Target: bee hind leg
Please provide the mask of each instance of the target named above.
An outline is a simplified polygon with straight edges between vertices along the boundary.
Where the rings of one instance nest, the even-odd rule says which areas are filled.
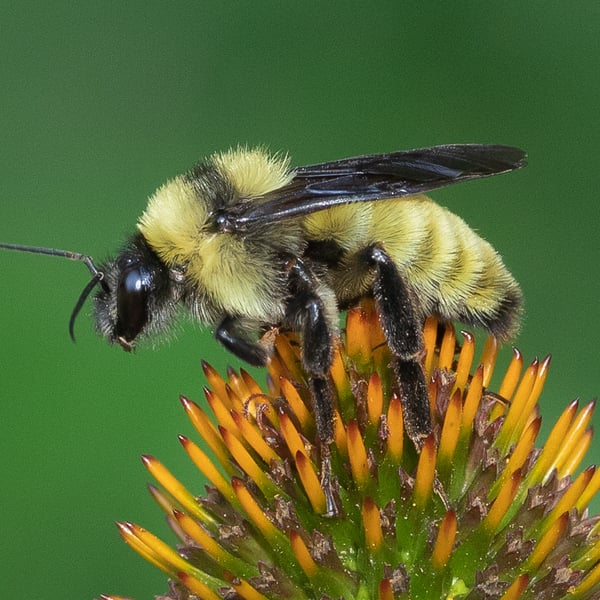
[[[373,294],[377,306],[380,322],[393,357],[393,366],[397,382],[407,434],[417,448],[421,448],[426,438],[432,431],[428,389],[421,364],[424,349],[420,320],[417,316],[411,298],[410,293],[392,259],[381,246],[371,246],[368,250],[368,260],[375,270],[375,280],[373,286]]]

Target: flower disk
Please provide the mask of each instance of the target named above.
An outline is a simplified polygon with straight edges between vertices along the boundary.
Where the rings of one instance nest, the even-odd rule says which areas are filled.
[[[574,475],[591,441],[590,421],[593,403],[578,411],[577,401],[567,406],[541,449],[535,445],[541,422],[537,403],[548,371],[549,357],[525,367],[517,349],[496,394],[488,390],[498,345],[490,338],[476,363],[474,337],[466,332],[458,345],[453,328],[428,321],[424,330],[426,352],[422,362],[429,385],[433,432],[418,452],[404,433],[401,402],[395,394],[389,354],[372,304],[366,303],[348,313],[345,336],[336,349],[331,375],[336,398],[335,438],[331,448],[334,495],[340,510],[337,516],[326,516],[326,497],[320,484],[318,446],[307,381],[301,365],[297,340],[283,333],[276,336],[274,356],[269,366],[268,392],[263,390],[246,372],[229,371],[225,380],[205,363],[203,367],[212,390],[205,390],[212,417],[188,398],[181,401],[210,456],[188,437],[179,436],[186,453],[210,483],[205,494],[197,499],[156,459],[146,455],[143,462],[161,486],[150,488],[181,544],[176,551],[144,529],[132,523],[119,523],[120,534],[131,547],[170,577],[170,592],[163,599],[380,599],[503,599],[600,598],[600,542],[596,517],[589,517],[587,507],[600,486],[600,474],[592,467]]]

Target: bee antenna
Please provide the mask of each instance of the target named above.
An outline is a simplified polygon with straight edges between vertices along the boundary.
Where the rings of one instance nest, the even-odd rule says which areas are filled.
[[[91,256],[80,253],[58,249],[5,243],[0,243],[0,248],[16,251],[62,257],[71,260],[84,262],[94,277],[100,272],[95,265]],[[102,275],[100,279],[104,276]]]
[[[88,296],[97,285],[102,282],[103,273],[98,270],[82,291],[71,314],[69,321],[69,335],[74,343],[76,340],[74,330],[75,321]]]
[[[72,340],[75,341],[74,328],[75,320],[87,298],[95,286],[100,284],[105,291],[109,292],[108,286],[104,279],[104,272],[98,269],[95,265],[91,256],[80,253],[58,249],[4,243],[0,243],[0,248],[10,250],[61,257],[71,260],[83,262],[87,267],[92,275],[92,278],[81,293],[71,314],[69,322],[69,333]]]

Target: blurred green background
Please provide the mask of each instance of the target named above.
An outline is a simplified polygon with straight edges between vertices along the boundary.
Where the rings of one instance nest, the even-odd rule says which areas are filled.
[[[599,189],[600,4],[596,2],[559,3],[283,2],[21,2],[4,1],[0,9],[0,240],[80,250],[100,258],[112,253],[133,227],[149,193],[168,178],[190,167],[198,157],[240,142],[289,151],[297,165],[354,155],[453,142],[513,143],[528,150],[530,166],[519,173],[439,191],[432,196],[462,216],[498,248],[524,289],[528,310],[518,343],[528,363],[537,354],[553,353],[552,370],[542,399],[546,433],[552,418],[575,396],[587,400],[600,393],[598,337]],[[0,254],[0,367],[0,571],[4,597],[90,599],[104,592],[148,599],[166,590],[165,578],[121,543],[112,521],[132,519],[168,538],[161,514],[144,490],[149,477],[138,458],[141,453],[154,453],[194,490],[202,491],[203,482],[186,461],[175,434],[192,432],[177,401],[180,393],[202,402],[200,357],[222,368],[232,359],[195,325],[183,325],[175,342],[129,356],[94,336],[89,313],[79,318],[77,345],[68,340],[66,321],[88,275],[84,266],[57,259],[5,252]],[[585,462],[600,461],[598,441]]]

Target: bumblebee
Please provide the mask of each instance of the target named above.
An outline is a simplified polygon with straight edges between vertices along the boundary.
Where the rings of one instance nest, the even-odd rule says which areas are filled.
[[[525,153],[517,148],[500,145],[459,144],[357,157],[292,169],[288,157],[243,147],[213,155],[165,184],[152,195],[138,223],[138,229],[115,258],[97,267],[89,257],[75,253],[2,244],[6,248],[55,254],[85,261],[94,276],[80,297],[71,318],[70,329],[87,296],[98,286],[93,302],[97,330],[110,342],[130,351],[138,341],[166,331],[183,306],[197,320],[214,328],[216,339],[237,357],[253,365],[265,365],[270,350],[258,340],[270,327],[288,327],[300,334],[303,365],[308,372],[321,450],[322,478],[330,512],[336,512],[331,488],[328,453],[333,434],[333,405],[328,376],[338,329],[338,313],[367,296],[373,297],[391,353],[408,434],[419,449],[431,429],[427,388],[420,362],[423,350],[421,329],[424,318],[433,314],[443,321],[458,321],[484,329],[504,341],[518,331],[522,301],[520,288],[491,245],[474,232],[462,219],[422,194],[450,184],[512,171],[525,165]]]

